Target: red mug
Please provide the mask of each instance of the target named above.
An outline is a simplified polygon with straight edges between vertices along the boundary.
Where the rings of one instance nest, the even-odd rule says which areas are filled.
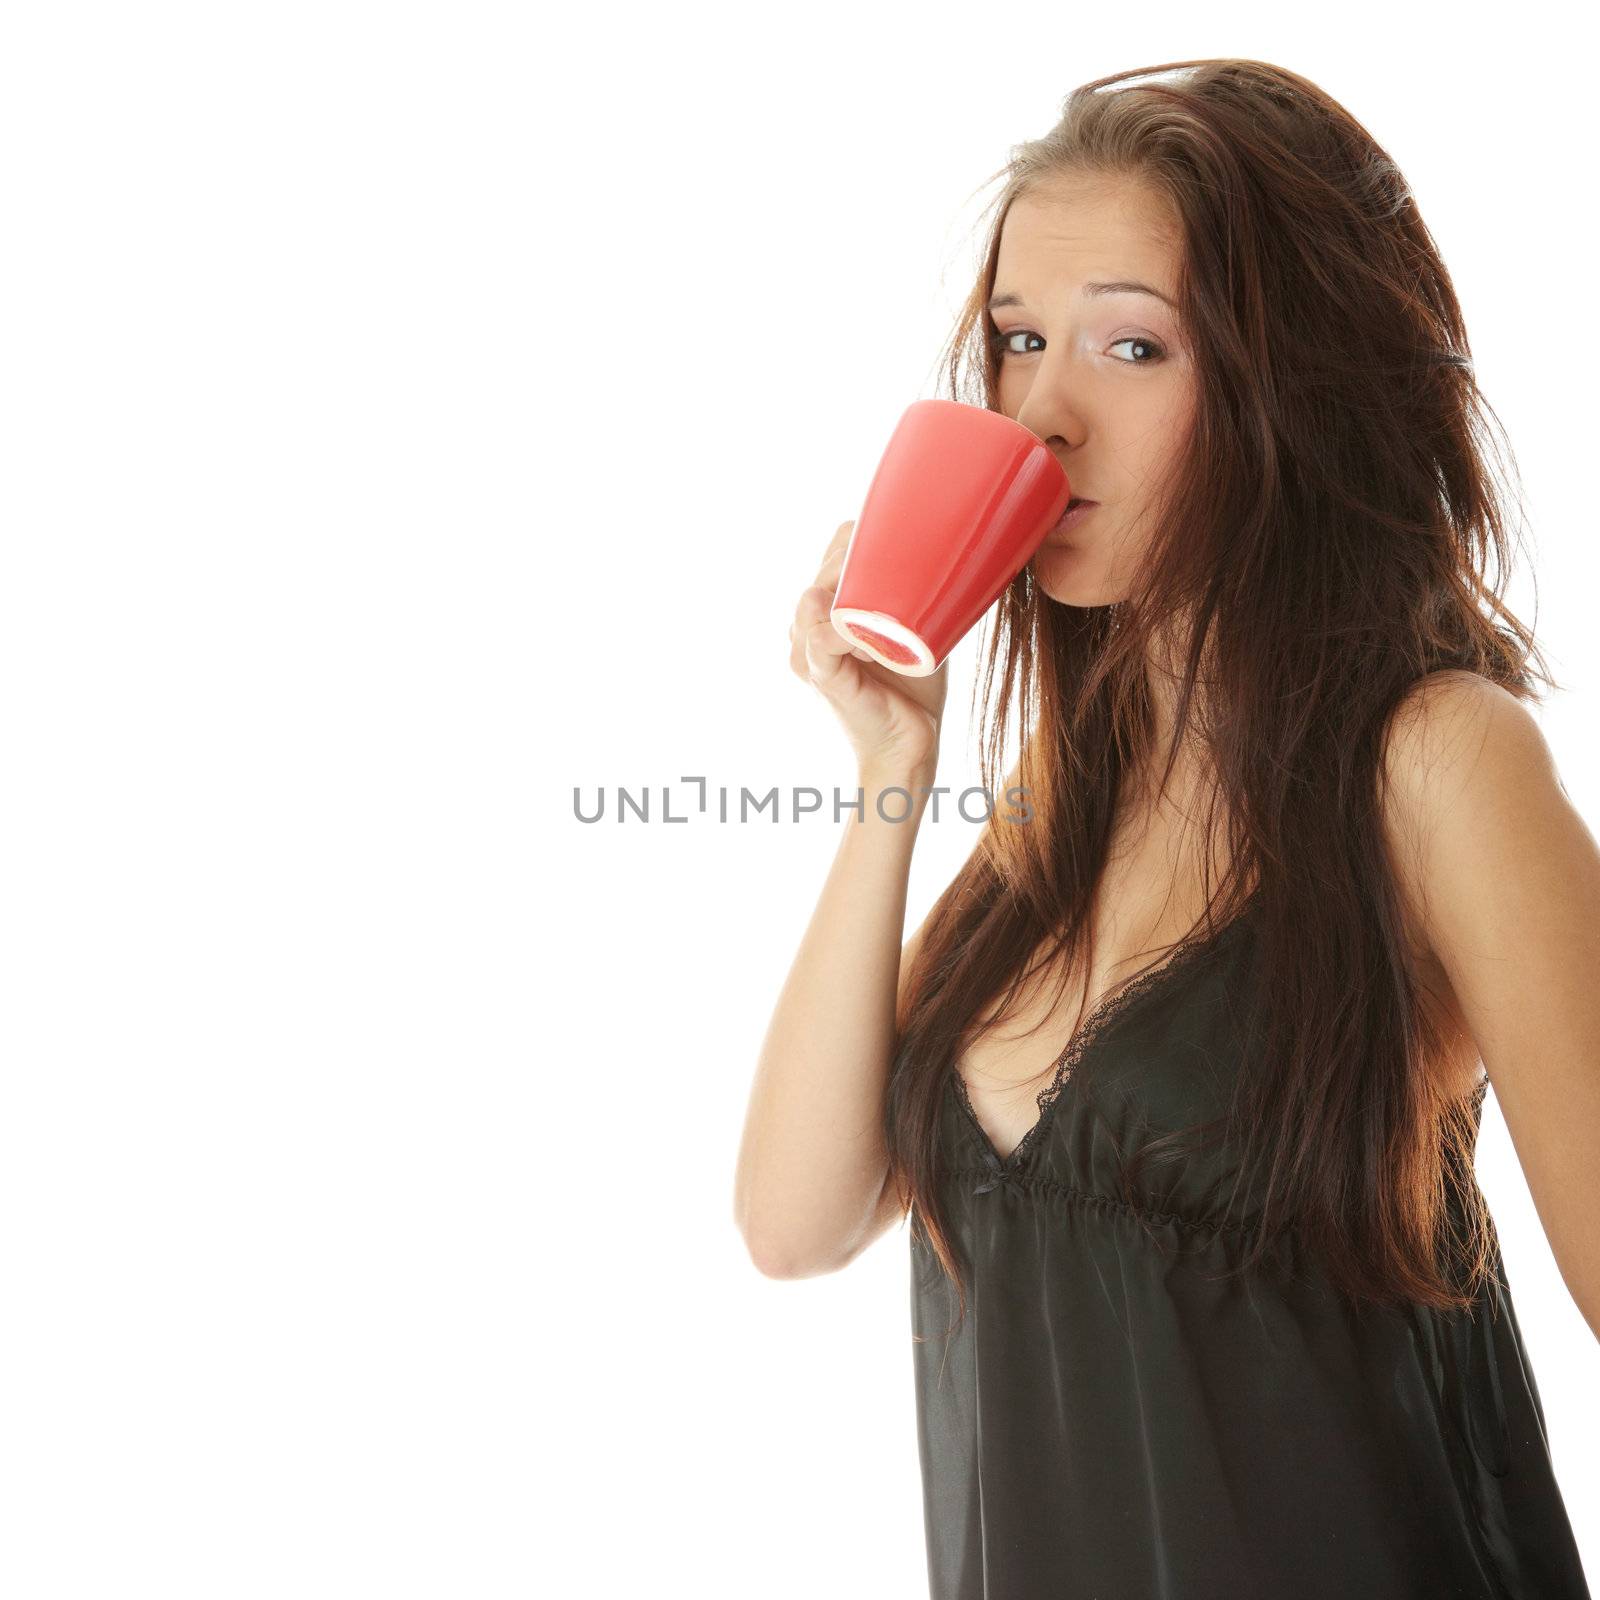
[[[1035,433],[999,412],[955,401],[933,399],[914,402],[901,417],[877,467],[850,538],[830,614],[841,635],[881,664],[905,676],[930,676],[1029,561],[1068,505],[1072,493],[1064,468]]]

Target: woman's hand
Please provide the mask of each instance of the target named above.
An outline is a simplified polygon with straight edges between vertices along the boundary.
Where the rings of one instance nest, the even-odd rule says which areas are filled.
[[[841,524],[827,550],[814,583],[801,594],[790,630],[792,671],[817,689],[841,721],[862,771],[932,771],[936,761],[947,683],[947,662],[930,676],[906,677],[881,665],[839,633],[829,616],[854,521]]]

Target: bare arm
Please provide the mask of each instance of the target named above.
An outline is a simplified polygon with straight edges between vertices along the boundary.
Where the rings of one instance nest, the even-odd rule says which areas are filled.
[[[932,771],[863,772],[865,822],[847,813],[840,845],[767,1030],[750,1098],[735,1182],[735,1219],[754,1262],[769,1277],[806,1277],[843,1268],[899,1211],[886,1196],[888,1161],[882,1137],[882,1116],[892,1052],[909,868]],[[877,813],[876,796],[895,783],[909,790],[915,802],[904,822],[885,821]],[[896,794],[883,803],[888,816],[898,816],[907,803]]]

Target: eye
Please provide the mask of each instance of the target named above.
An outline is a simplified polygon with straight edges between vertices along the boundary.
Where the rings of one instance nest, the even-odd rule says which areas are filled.
[[[1041,337],[1028,329],[1016,329],[1006,333],[996,332],[989,335],[988,342],[991,354],[998,362],[1007,354],[1026,354],[1030,351],[1010,349],[1010,341],[1020,338],[1037,339]],[[1141,346],[1154,353],[1142,359],[1128,359],[1121,363],[1129,365],[1152,365],[1166,359],[1166,351],[1160,343],[1146,336],[1125,336],[1115,341],[1107,348],[1115,348],[1120,345],[1129,344]]]
[[[1127,336],[1113,342],[1112,348],[1122,344],[1140,345],[1155,353],[1144,360],[1127,362],[1131,364],[1154,364],[1165,358],[1166,352],[1158,342],[1145,336]]]

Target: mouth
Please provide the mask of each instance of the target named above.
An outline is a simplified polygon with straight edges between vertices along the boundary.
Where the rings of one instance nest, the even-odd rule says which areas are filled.
[[[1052,535],[1064,531],[1079,519],[1080,513],[1098,504],[1098,502],[1082,497],[1073,497],[1070,501],[1051,531]]]

